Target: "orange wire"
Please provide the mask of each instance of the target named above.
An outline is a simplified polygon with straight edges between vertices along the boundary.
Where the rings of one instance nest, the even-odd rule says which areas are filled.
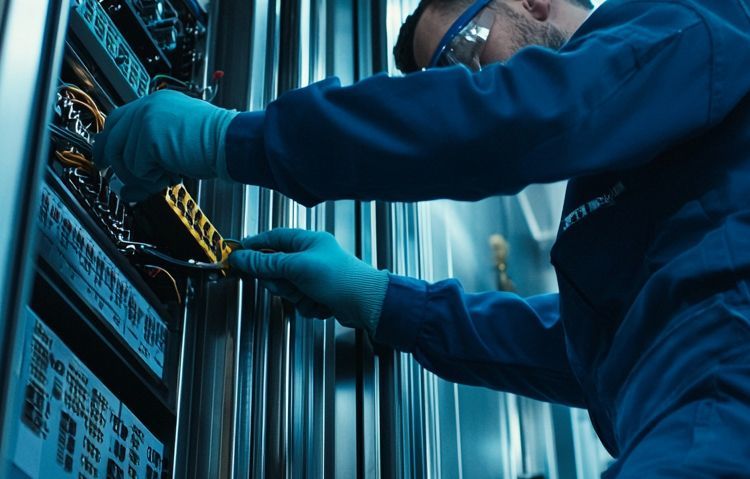
[[[153,274],[149,273],[149,277],[155,278],[159,273],[163,273],[167,275],[171,282],[174,288],[177,298],[178,304],[181,304],[181,296],[179,292],[176,281],[172,274],[163,268],[153,265],[145,265],[145,267],[151,268],[155,270]]]
[[[100,131],[103,126],[107,116],[100,110],[93,98],[81,89],[72,85],[65,85],[60,88],[60,90],[64,90],[69,94],[65,97],[76,102],[80,102],[83,106],[87,106],[90,111],[94,114],[97,125],[97,131]]]
[[[55,154],[58,160],[67,167],[81,168],[90,171],[94,169],[93,164],[81,154],[69,151],[55,151]]]

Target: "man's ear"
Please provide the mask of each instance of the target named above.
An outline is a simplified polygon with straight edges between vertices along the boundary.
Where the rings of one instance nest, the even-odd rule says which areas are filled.
[[[522,5],[536,20],[541,21],[545,21],[548,19],[550,12],[550,0],[522,0]]]

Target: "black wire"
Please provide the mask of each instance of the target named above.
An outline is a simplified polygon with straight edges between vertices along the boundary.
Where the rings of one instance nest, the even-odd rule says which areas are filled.
[[[81,151],[81,152],[90,156],[92,155],[92,145],[80,136],[66,129],[53,124],[49,124],[48,127],[51,134],[59,139],[66,141]]]
[[[219,86],[219,82],[217,81],[212,85],[213,86],[207,87],[211,89],[211,93],[210,97],[205,100],[210,103],[216,98],[218,92]]]
[[[181,267],[204,270],[221,270],[225,267],[220,263],[210,263],[200,262],[193,260],[184,261],[170,256],[159,251],[152,247],[148,247],[144,245],[133,245],[132,247],[137,251],[151,255],[164,261]]]

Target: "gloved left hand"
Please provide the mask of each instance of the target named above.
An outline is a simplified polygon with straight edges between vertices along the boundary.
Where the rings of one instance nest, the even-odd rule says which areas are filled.
[[[272,292],[290,301],[304,316],[324,318],[333,315],[345,326],[365,328],[370,334],[374,334],[380,315],[388,284],[388,272],[375,269],[342,249],[333,236],[327,233],[295,229],[277,229],[242,240],[243,249],[234,251],[229,258],[231,266],[261,280],[261,284]],[[260,249],[270,249],[276,252],[261,252]]]
[[[179,183],[181,177],[206,178],[225,176],[224,149],[227,128],[237,112],[223,109],[175,91],[161,90],[116,109],[107,118],[103,132],[95,136],[94,151],[94,161],[99,168],[110,166],[123,185],[119,195],[127,201],[139,201],[169,186]]]

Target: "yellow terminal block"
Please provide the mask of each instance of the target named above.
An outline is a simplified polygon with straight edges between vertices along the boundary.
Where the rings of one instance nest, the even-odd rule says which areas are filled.
[[[206,217],[183,185],[179,184],[168,188],[164,194],[165,201],[210,260],[224,264],[228,269],[228,258],[232,251],[230,246]]]

